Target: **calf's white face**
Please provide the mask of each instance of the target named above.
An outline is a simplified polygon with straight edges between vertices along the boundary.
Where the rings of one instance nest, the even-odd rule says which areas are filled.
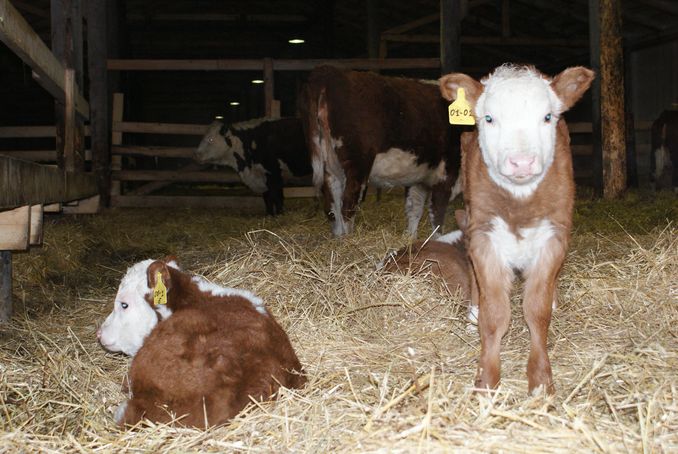
[[[536,186],[552,162],[555,150],[556,130],[557,118],[562,109],[562,103],[550,86],[550,82],[536,73],[524,68],[501,67],[483,82],[484,91],[477,101],[475,110],[478,121],[479,140],[483,158],[493,179],[499,184],[520,190],[520,186]]]
[[[517,197],[527,197],[534,191],[544,177],[553,161],[556,148],[556,127],[561,114],[570,108],[586,91],[594,77],[594,72],[582,67],[569,68],[552,79],[542,74],[531,66],[516,66],[507,64],[500,67],[479,82],[464,74],[452,73],[441,78],[441,94],[448,100],[456,99],[458,88],[464,88],[475,115],[478,132],[478,138],[483,160],[493,181]]]
[[[158,312],[145,300],[146,296],[151,294],[153,290],[148,286],[147,277],[147,269],[154,260],[150,259],[138,263],[129,268],[122,280],[115,298],[113,310],[96,333],[99,341],[104,348],[112,352],[122,352],[131,356],[135,355],[142,345],[146,337],[158,323]],[[170,315],[169,309],[164,308],[163,319]],[[173,261],[167,264],[172,266]]]

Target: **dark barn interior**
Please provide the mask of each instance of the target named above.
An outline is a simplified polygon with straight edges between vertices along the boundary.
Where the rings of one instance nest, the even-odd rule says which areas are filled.
[[[660,161],[656,139],[669,137],[668,126],[654,126],[666,114],[678,119],[678,0],[0,0],[0,414],[0,452],[678,452],[678,333],[678,160]],[[284,180],[285,211],[270,213],[266,196],[253,189],[241,167],[199,161],[197,149],[213,120],[222,121],[221,137],[232,123],[302,116],[304,88],[313,68],[323,65],[433,82],[451,72],[462,72],[479,79],[506,62],[532,65],[550,77],[572,66],[587,66],[597,73],[592,85],[566,117],[576,188],[559,192],[552,204],[574,197],[563,267],[555,271],[548,344],[556,390],[554,395],[526,395],[531,333],[520,300],[528,285],[516,285],[511,296],[511,325],[502,339],[502,382],[486,395],[473,388],[481,344],[477,322],[467,319],[470,301],[429,272],[385,273],[381,265],[400,247],[412,254],[414,240],[432,241],[438,232],[420,228],[418,236],[405,234],[407,189],[363,183],[354,231],[342,237],[327,226],[334,213],[320,208],[325,200],[309,174]],[[97,331],[116,300],[116,289],[127,268],[142,259],[178,256],[181,267],[207,280],[206,286],[246,289],[261,297],[287,333],[309,379],[305,388],[279,391],[276,402],[252,401],[231,423],[203,431],[154,422],[123,431],[112,416],[129,395],[129,357],[106,351]],[[467,239],[463,217],[470,202],[445,194],[446,231]],[[522,227],[505,235],[522,243]],[[422,202],[433,212],[431,191]],[[516,282],[530,277],[519,269]]]

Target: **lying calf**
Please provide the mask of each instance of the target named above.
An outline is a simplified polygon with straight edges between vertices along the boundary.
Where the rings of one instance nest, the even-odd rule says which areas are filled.
[[[119,406],[115,419],[119,425],[134,425],[143,418],[164,424],[176,420],[186,426],[207,427],[224,423],[241,411],[252,400],[269,399],[280,387],[299,388],[306,382],[301,366],[286,334],[267,309],[261,299],[246,291],[222,287],[181,271],[174,261],[160,261],[146,260],[131,267],[121,282],[115,301],[114,309],[96,334],[100,342],[107,350],[134,355],[129,374],[131,398]]]
[[[462,230],[457,230],[427,242],[417,241],[389,256],[384,262],[382,269],[389,272],[411,273],[416,274],[429,271],[442,279],[445,285],[452,293],[459,288],[462,297],[466,302],[471,300],[469,262],[462,232],[466,225],[466,216],[464,210],[456,210],[455,215],[458,224]],[[477,319],[478,308],[469,306],[469,320],[475,323]]]

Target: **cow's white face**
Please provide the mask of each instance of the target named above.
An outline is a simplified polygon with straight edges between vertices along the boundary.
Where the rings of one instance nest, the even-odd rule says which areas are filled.
[[[452,73],[441,78],[441,94],[448,100],[455,100],[458,88],[464,88],[472,105],[476,119],[479,142],[484,162],[493,181],[517,197],[527,197],[535,190],[547,172],[554,159],[556,140],[556,128],[560,115],[574,104],[588,88],[594,77],[594,72],[582,67],[568,68],[553,79],[546,77],[532,67],[508,65],[503,65],[480,82],[460,73]]]
[[[478,99],[475,110],[479,134],[479,141],[483,158],[490,174],[494,181],[517,195],[523,192],[531,193],[541,180],[553,161],[556,138],[556,126],[563,104],[550,86],[550,82],[539,75],[524,68],[514,69],[510,67],[502,71],[502,67],[482,82],[485,88],[482,94]]]
[[[209,126],[209,128],[198,147],[194,153],[194,159],[198,162],[204,164],[211,164],[226,165],[237,170],[237,164],[234,155],[234,141],[236,138],[241,149],[242,145],[239,139],[232,134],[231,129],[227,130],[226,134],[222,136],[223,123],[216,121]]]
[[[158,314],[151,305],[146,301],[145,297],[151,294],[152,290],[148,285],[147,276],[147,269],[154,260],[150,259],[138,263],[129,268],[122,280],[115,298],[113,310],[96,333],[99,341],[104,348],[112,352],[122,352],[131,356],[135,355],[142,345],[146,337],[158,323]]]

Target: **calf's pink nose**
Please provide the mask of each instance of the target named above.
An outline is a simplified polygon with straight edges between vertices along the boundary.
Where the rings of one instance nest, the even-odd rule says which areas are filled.
[[[532,173],[531,168],[537,158],[535,156],[517,155],[515,156],[511,156],[507,158],[509,165],[510,169],[514,175],[528,175]]]

